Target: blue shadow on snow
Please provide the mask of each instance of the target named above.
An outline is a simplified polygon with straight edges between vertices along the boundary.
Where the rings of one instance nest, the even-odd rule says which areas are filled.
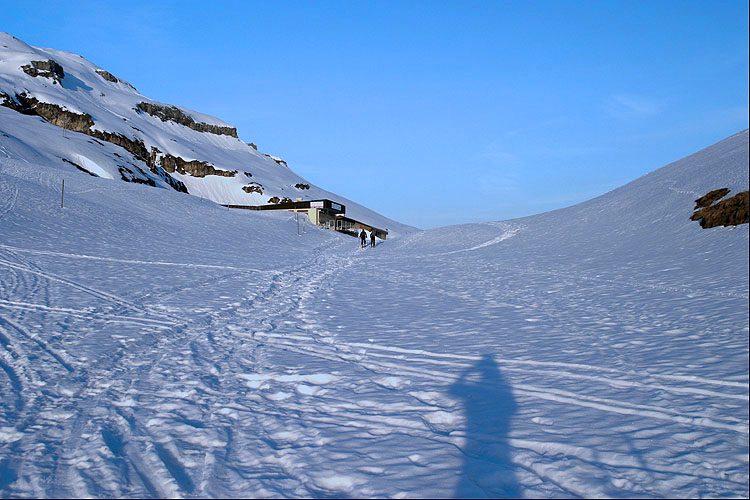
[[[516,411],[516,405],[510,386],[501,373],[497,364],[491,355],[484,355],[480,360],[463,372],[459,378],[450,388],[450,393],[463,401],[466,419],[466,443],[463,449],[464,457],[462,471],[453,498],[519,498],[520,488],[515,476],[508,443],[508,436],[511,420]]]

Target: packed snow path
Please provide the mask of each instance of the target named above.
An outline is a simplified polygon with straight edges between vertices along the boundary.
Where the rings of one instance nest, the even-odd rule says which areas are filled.
[[[666,496],[675,491],[702,495],[741,494],[747,486],[746,464],[741,458],[747,447],[747,383],[741,375],[691,376],[689,357],[696,343],[696,332],[711,331],[712,343],[727,337],[715,350],[744,348],[730,341],[736,316],[697,314],[705,297],[691,299],[682,293],[493,266],[483,269],[449,268],[443,259],[421,260],[419,267],[385,258],[375,251],[326,248],[308,261],[252,285],[255,272],[203,270],[185,286],[163,288],[124,298],[47,270],[39,255],[0,247],[9,295],[26,300],[2,300],[3,363],[10,387],[4,391],[3,465],[3,496],[399,496]],[[86,295],[96,306],[79,309],[30,305],[48,302],[56,287],[68,287],[55,293]],[[655,366],[653,351],[678,350],[685,366]],[[98,353],[92,335],[115,330],[115,346]],[[127,263],[117,274],[130,276],[150,272],[146,263]],[[51,259],[71,267],[83,257],[57,254]],[[217,299],[200,311],[188,297]],[[684,310],[677,320],[663,312],[677,304]],[[745,298],[724,299],[741,313]],[[59,333],[45,338],[40,334],[56,325]],[[609,299],[623,306],[613,311]]]
[[[64,210],[59,208],[58,170],[7,162],[0,167],[0,497],[504,497],[732,497],[748,495],[748,227],[691,232],[696,223],[644,225],[637,217],[596,223],[603,206],[595,202],[576,208],[574,220],[592,223],[589,235],[563,223],[570,211],[519,221],[469,225],[405,235],[362,250],[356,240],[312,227],[300,237],[289,215],[231,212],[188,196],[119,183],[101,188],[102,179],[76,178]],[[673,185],[658,177],[647,184],[689,200],[697,188]],[[616,211],[635,195],[614,192],[605,204]]]

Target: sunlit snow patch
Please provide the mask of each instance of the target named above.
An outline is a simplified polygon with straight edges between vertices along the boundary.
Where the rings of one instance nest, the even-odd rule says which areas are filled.
[[[77,155],[80,161],[85,169],[93,173],[99,177],[110,179],[115,179],[112,175],[93,161],[86,157],[82,155]]]

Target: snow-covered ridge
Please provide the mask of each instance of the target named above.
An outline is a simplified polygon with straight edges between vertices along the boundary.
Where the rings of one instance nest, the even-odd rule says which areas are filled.
[[[76,165],[99,177],[139,182],[178,190],[223,204],[255,205],[268,203],[272,199],[310,199],[331,198],[345,204],[353,217],[365,219],[376,226],[408,231],[409,228],[311,184],[291,170],[281,158],[263,153],[240,140],[234,127],[220,119],[179,106],[157,102],[139,93],[134,86],[76,54],[57,50],[32,47],[9,34],[0,32],[0,127],[5,135],[0,137],[8,151],[14,148],[19,154],[18,142],[56,162],[64,169],[75,170]],[[99,154],[77,150],[83,142],[73,138],[80,134],[88,135],[81,140],[102,148]],[[81,155],[87,158],[98,157],[98,169],[86,169],[77,158]],[[42,117],[45,121],[71,132],[43,126],[36,117]],[[119,146],[113,150],[102,145],[108,142]]]

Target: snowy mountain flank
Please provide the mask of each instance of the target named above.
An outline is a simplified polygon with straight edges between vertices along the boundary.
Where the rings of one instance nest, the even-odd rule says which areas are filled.
[[[297,189],[305,180],[232,136],[229,124],[178,107],[176,113],[137,94],[131,86],[75,55],[31,48],[4,34],[0,42],[0,89],[7,97],[0,109],[0,497],[190,497],[569,498],[748,497],[750,312],[748,224],[704,228],[691,217],[701,197],[709,208],[748,190],[748,130],[744,131],[583,204],[531,217],[418,231],[386,221],[399,235],[365,250],[352,238],[308,224],[300,236],[293,213],[230,210],[208,200],[224,195],[266,203],[268,196],[334,197],[315,187]],[[90,120],[44,111],[43,103],[89,118],[94,124],[80,133],[53,125],[49,120]],[[117,144],[117,134],[142,145],[152,158],[141,158]],[[255,179],[263,185],[263,194],[241,190]],[[381,217],[349,202],[361,217]],[[209,174],[210,170],[239,173],[229,176]],[[59,204],[65,178],[65,207]]]
[[[349,200],[313,185],[293,172],[281,158],[259,152],[254,144],[246,144],[239,139],[235,128],[219,119],[181,107],[157,102],[140,94],[134,86],[75,54],[51,49],[34,48],[6,33],[0,32],[0,115],[6,136],[1,150],[6,156],[24,158],[29,149],[65,170],[99,177],[168,188],[224,204],[259,205],[297,200],[332,199],[347,206],[348,215],[379,227],[408,232],[411,228],[386,218]]]

